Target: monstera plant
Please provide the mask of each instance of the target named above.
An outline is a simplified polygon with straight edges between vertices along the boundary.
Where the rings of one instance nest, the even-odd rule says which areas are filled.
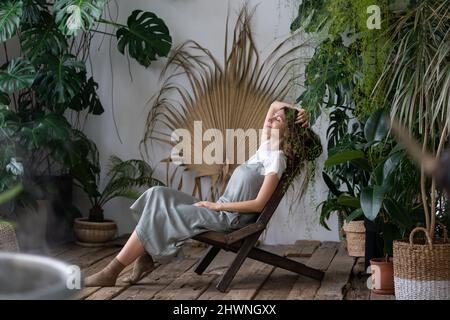
[[[88,171],[95,165],[80,157],[89,149],[92,142],[81,132],[86,116],[103,114],[104,108],[97,94],[98,86],[91,71],[86,66],[90,52],[91,42],[106,36],[117,43],[117,50],[125,56],[131,57],[144,67],[149,67],[152,61],[169,54],[172,40],[165,22],[151,12],[134,10],[124,24],[106,19],[104,12],[117,10],[115,1],[99,0],[7,0],[0,2],[0,42],[3,51],[1,55],[4,64],[0,66],[0,141],[6,148],[1,150],[0,191],[7,190],[17,182],[23,182],[24,190],[14,201],[20,205],[37,207],[35,202],[55,190],[64,190],[57,198],[70,194],[68,186],[72,183],[71,171],[84,165]],[[54,177],[64,177],[64,188],[54,185]],[[69,205],[70,199],[64,198],[64,205],[58,210],[76,210]]]

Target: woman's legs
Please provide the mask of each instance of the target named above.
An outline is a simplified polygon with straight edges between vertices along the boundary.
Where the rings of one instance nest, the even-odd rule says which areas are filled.
[[[152,257],[148,254],[137,236],[136,230],[134,231],[125,245],[119,253],[117,257],[118,261],[125,265],[127,265],[136,260],[131,276],[127,279],[129,283],[135,283],[139,281],[143,276],[154,269],[154,263]]]
[[[135,231],[134,231],[124,246],[119,253],[104,269],[97,273],[86,278],[85,281],[85,286],[89,287],[94,286],[114,286],[118,276],[124,268],[135,260],[136,260],[132,275],[129,279],[129,282],[134,283],[138,281],[144,273],[148,273],[154,269],[154,264],[151,256],[147,254]]]
[[[116,257],[119,262],[126,266],[133,262],[134,260],[146,252],[138,237],[137,236],[136,231],[133,231],[133,232],[130,237],[127,241],[125,245]]]

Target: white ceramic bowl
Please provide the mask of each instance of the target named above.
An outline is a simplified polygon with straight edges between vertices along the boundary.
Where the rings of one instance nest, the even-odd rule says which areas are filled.
[[[0,252],[0,300],[30,300],[53,299],[55,300],[68,299],[78,291],[69,289],[67,285],[69,277],[72,276],[71,267],[67,264],[55,259],[32,254]]]

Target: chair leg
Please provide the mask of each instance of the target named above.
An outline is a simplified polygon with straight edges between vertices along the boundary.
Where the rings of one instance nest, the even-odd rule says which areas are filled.
[[[197,264],[194,269],[194,272],[200,275],[202,274],[214,259],[221,249],[219,247],[213,246],[211,245],[205,255],[201,258]]]
[[[243,244],[237,252],[236,256],[231,265],[223,275],[216,287],[220,292],[227,292],[228,288],[235,276],[238,271],[259,237],[260,233],[251,236],[244,240]]]
[[[273,253],[265,251],[261,249],[257,248],[252,248],[249,253],[248,257],[268,264],[300,274],[317,280],[321,280],[324,276],[324,272],[307,266],[299,262],[283,257],[277,255]]]

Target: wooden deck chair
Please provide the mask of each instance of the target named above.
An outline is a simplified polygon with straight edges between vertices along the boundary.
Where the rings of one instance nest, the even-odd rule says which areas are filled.
[[[322,280],[325,272],[311,268],[303,264],[264,250],[255,247],[258,239],[267,226],[274,212],[278,206],[284,195],[282,188],[286,178],[283,174],[276,189],[263,210],[258,217],[257,221],[242,228],[228,233],[210,231],[194,236],[192,239],[211,245],[204,256],[199,260],[194,268],[194,272],[198,274],[202,274],[220,251],[221,249],[237,253],[229,267],[224,273],[216,287],[220,292],[226,292],[236,274],[247,257],[312,278],[318,280]]]

